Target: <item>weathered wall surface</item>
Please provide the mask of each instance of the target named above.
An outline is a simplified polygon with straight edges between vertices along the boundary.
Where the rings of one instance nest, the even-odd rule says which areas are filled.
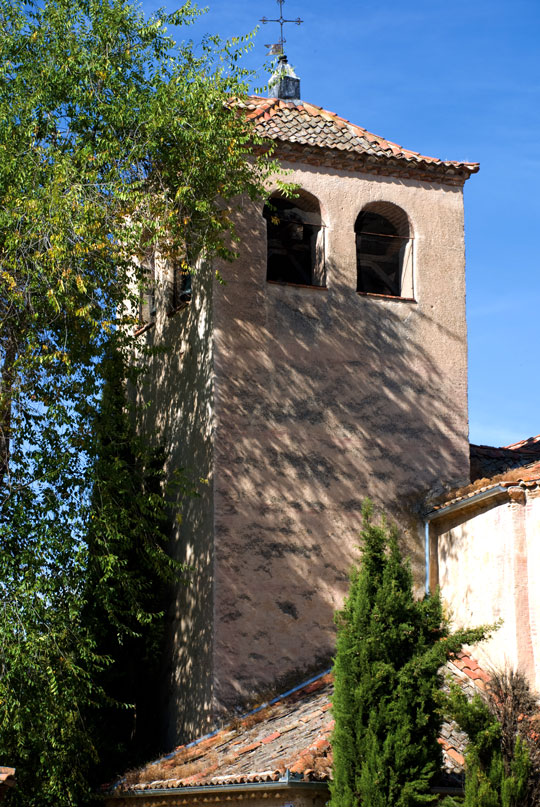
[[[526,491],[516,488],[513,500],[506,497],[483,507],[470,515],[458,517],[441,528],[445,530],[438,537],[438,554],[439,576],[442,595],[456,627],[491,624],[502,618],[502,625],[489,641],[481,643],[474,648],[474,655],[487,668],[519,668],[527,675],[532,686],[540,693],[540,590],[538,584],[540,577],[540,490]]]
[[[171,544],[174,556],[186,566],[186,572],[180,576],[173,592],[167,617],[167,645],[160,689],[161,701],[156,707],[156,717],[162,718],[161,737],[165,747],[173,747],[180,737],[192,737],[208,730],[211,718],[212,688],[213,586],[213,490],[212,486],[213,370],[212,273],[207,269],[198,274],[191,303],[171,317],[166,314],[171,309],[167,283],[158,277],[157,317],[155,323],[138,339],[157,350],[147,362],[149,371],[141,378],[138,389],[139,406],[139,428],[151,446],[164,446],[167,452],[167,477],[172,480],[176,471],[183,468],[184,474],[179,480],[196,486],[199,496],[184,495],[182,484],[171,488]],[[208,484],[199,482],[200,478],[208,480]]]
[[[350,562],[355,558],[362,498],[369,496],[407,529],[404,540],[420,588],[424,578],[423,536],[413,511],[426,491],[467,482],[468,466],[464,255],[462,189],[320,168],[292,166],[291,180],[319,199],[325,226],[327,290],[266,284],[266,228],[261,209],[246,202],[239,225],[240,260],[222,270],[228,284],[214,293],[216,421],[214,475],[215,533],[214,671],[216,708],[229,708],[258,692],[299,676],[328,659],[334,648],[333,613],[346,591]],[[414,236],[414,285],[416,302],[357,295],[354,221],[365,204],[379,200],[399,204],[408,214]]]
[[[324,786],[305,788],[292,786],[272,789],[259,787],[250,792],[246,789],[235,791],[230,788],[221,791],[217,786],[200,793],[190,793],[195,788],[185,788],[174,791],[161,792],[157,790],[147,793],[143,791],[104,798],[105,807],[130,807],[135,803],[140,807],[176,807],[180,804],[184,807],[207,807],[211,805],[218,807],[281,807],[289,805],[296,807],[323,807],[328,802],[329,790]]]

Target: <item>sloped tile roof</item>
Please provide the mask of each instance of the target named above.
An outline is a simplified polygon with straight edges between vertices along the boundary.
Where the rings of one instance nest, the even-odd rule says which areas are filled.
[[[286,781],[328,782],[331,775],[332,757],[330,738],[334,723],[331,713],[332,675],[327,672],[290,693],[280,697],[224,728],[185,746],[180,746],[172,753],[136,771],[130,772],[112,788],[114,795],[168,789]],[[443,754],[443,781],[459,785],[462,777],[466,736],[455,723],[445,722],[439,739]],[[488,677],[467,654],[460,653],[442,669],[471,695],[482,690]]]
[[[377,162],[390,160],[396,165],[400,163],[413,167],[434,168],[451,173],[460,173],[463,179],[480,169],[477,163],[446,161],[423,155],[405,148],[352,123],[336,114],[304,101],[285,101],[281,99],[252,96],[242,103],[246,110],[248,119],[254,122],[256,131],[260,136],[284,143],[329,150],[346,153],[350,156],[361,156]]]
[[[196,786],[278,781],[287,771],[308,781],[326,781],[330,774],[329,737],[333,727],[330,699],[332,688],[331,674],[327,673],[286,695],[280,697],[218,731],[188,745],[179,747],[171,754],[130,775],[118,785],[121,790],[139,790]]]
[[[481,478],[489,478],[505,472],[540,460],[540,435],[503,447],[470,444],[471,482]]]
[[[0,766],[0,800],[2,800],[9,790],[14,787],[16,782],[15,777],[15,768]]]
[[[506,449],[510,449],[516,451],[534,451],[540,454],[540,434],[535,436],[528,438],[509,445],[505,446]]]
[[[502,489],[501,493],[506,489],[515,488],[530,489],[540,486],[540,460],[527,465],[511,469],[501,474],[496,475],[490,478],[482,478],[464,487],[451,491],[432,505],[428,514],[428,518],[432,518],[440,511],[453,505],[467,502],[480,494],[486,493],[491,490]]]

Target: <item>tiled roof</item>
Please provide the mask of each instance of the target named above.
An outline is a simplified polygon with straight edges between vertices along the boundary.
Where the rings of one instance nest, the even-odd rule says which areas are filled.
[[[11,788],[15,785],[15,768],[0,766],[0,800],[2,800],[9,790]]]
[[[131,772],[113,787],[114,794],[170,789],[286,781],[327,782],[331,775],[332,758],[330,737],[334,724],[331,714],[332,674],[325,673],[289,694],[282,696],[222,729],[188,745],[179,747],[172,753],[136,771]],[[459,785],[463,772],[463,754],[467,738],[453,722],[443,724],[440,740],[443,753],[443,781]],[[461,652],[443,669],[471,694],[484,688],[487,676],[472,659]]]
[[[441,745],[443,754],[443,780],[449,783],[463,781],[465,760],[464,755],[468,742],[468,737],[454,721],[445,721],[442,726],[439,741]],[[448,691],[449,687],[448,678],[457,683],[471,701],[476,694],[483,693],[489,680],[489,675],[481,669],[477,662],[465,653],[461,652],[447,662],[444,669],[445,679],[443,690]]]
[[[539,487],[540,483],[540,460],[525,466],[515,468],[489,478],[478,479],[474,482],[461,488],[451,491],[430,508],[427,518],[432,518],[440,511],[453,505],[464,503],[481,494],[487,493],[491,490],[501,489],[505,490],[518,487],[523,489]]]
[[[528,451],[530,450],[535,451],[540,455],[540,434],[535,436],[525,439],[509,445],[505,446],[506,449],[510,449],[516,451]]]
[[[540,435],[503,447],[496,447],[470,444],[471,478],[471,482],[481,478],[489,478],[515,468],[540,460]]]
[[[401,164],[411,168],[436,169],[449,174],[459,174],[462,180],[480,169],[477,163],[445,161],[411,151],[366,130],[329,111],[303,101],[285,101],[280,99],[252,96],[242,103],[247,112],[247,118],[254,122],[256,131],[260,136],[291,145],[331,150],[353,158],[363,157],[367,163],[392,162],[396,167]]]
[[[330,712],[331,678],[328,672],[288,695],[281,697],[214,733],[186,746],[180,746],[171,754],[130,775],[118,786],[123,790],[136,790],[244,783],[278,781],[288,771],[308,781],[325,781],[329,778],[331,763],[328,757],[330,748],[329,737],[334,725]]]

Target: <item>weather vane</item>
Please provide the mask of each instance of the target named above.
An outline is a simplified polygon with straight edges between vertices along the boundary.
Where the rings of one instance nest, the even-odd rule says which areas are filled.
[[[283,35],[283,26],[287,23],[293,23],[299,25],[304,22],[299,17],[293,20],[285,19],[283,16],[283,4],[286,0],[276,0],[280,8],[280,17],[276,19],[270,19],[263,17],[260,21],[264,24],[271,22],[275,22],[280,24],[280,39],[279,43],[266,45],[269,49],[269,55],[275,55],[284,56],[284,45],[286,41]]]

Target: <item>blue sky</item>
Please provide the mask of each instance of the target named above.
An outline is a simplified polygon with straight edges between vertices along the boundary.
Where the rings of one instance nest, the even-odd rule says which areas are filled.
[[[539,0],[479,0],[475,2],[431,0],[413,0],[407,5],[389,0],[385,4],[347,0],[285,0],[284,16],[304,19],[303,26],[286,25],[287,53],[302,82],[302,97],[406,147],[435,157],[481,162],[481,171],[466,183],[465,194],[469,344],[470,441],[501,446],[540,433],[537,401],[540,397],[540,265],[538,244],[540,237],[540,5]],[[279,8],[275,0],[213,0],[204,19],[179,34],[196,42],[207,32],[229,37],[252,31],[261,17],[279,17]],[[258,86],[265,85],[268,76],[261,70],[267,56],[264,44],[279,41],[278,25],[262,25],[245,65],[259,71]],[[143,9],[149,13],[163,5],[164,1],[144,0]]]

